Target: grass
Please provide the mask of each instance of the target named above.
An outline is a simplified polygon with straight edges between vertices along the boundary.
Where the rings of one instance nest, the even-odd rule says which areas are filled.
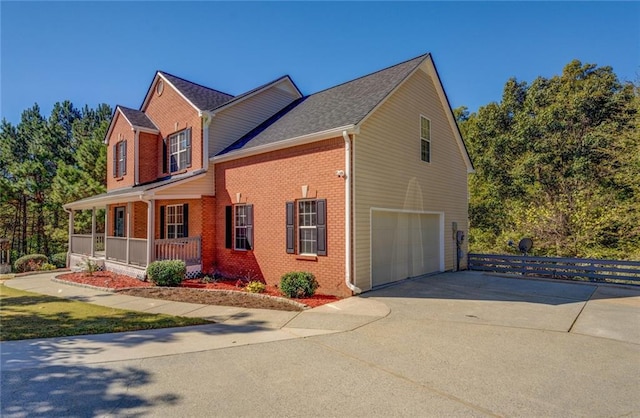
[[[198,318],[175,317],[167,315],[142,313],[122,310],[94,305],[87,303],[27,292],[10,288],[0,284],[0,318],[1,324],[0,341],[96,334],[206,324],[211,322]]]

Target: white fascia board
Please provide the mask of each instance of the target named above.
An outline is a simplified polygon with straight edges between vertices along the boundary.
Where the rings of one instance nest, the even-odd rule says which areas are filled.
[[[63,205],[63,209],[80,210],[90,209],[94,207],[103,207],[112,203],[121,203],[137,201],[142,199],[144,192],[132,192],[130,193],[125,193],[114,196],[107,196],[85,199],[81,201],[73,202]]]
[[[332,138],[341,137],[344,130],[349,134],[358,134],[360,129],[352,124],[345,126],[297,137],[268,144],[258,146],[247,149],[241,149],[236,151],[232,151],[223,155],[211,157],[210,161],[214,163],[228,161],[260,154],[311,143]]]
[[[429,58],[420,65],[424,67],[425,72],[431,77],[442,106],[457,144],[466,166],[468,174],[475,173],[471,160],[458,127],[452,110],[431,55],[429,54]]]

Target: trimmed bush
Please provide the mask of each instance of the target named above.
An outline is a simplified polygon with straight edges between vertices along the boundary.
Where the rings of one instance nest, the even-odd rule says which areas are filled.
[[[61,253],[57,253],[50,256],[50,263],[54,265],[58,268],[65,268],[66,266],[67,254],[68,253],[65,252]]]
[[[183,280],[186,273],[186,264],[181,260],[165,260],[161,261],[155,261],[150,264],[147,269],[147,275],[152,282],[158,286],[179,286]]]
[[[33,271],[39,271],[42,265],[48,262],[46,255],[40,254],[29,254],[31,255],[26,255],[17,259],[14,264],[15,271],[18,273]]]
[[[280,282],[280,289],[284,296],[292,298],[298,298],[309,297],[313,295],[319,286],[319,285],[313,274],[308,272],[292,272],[282,275]]]
[[[42,271],[46,271],[55,270],[58,268],[54,265],[49,263],[43,263],[39,270]]]
[[[265,284],[259,281],[251,281],[245,288],[246,291],[252,293],[260,293],[264,292],[266,288]]]

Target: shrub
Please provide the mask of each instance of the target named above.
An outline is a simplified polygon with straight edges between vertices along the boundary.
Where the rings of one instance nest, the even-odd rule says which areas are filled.
[[[93,272],[94,273],[99,270],[99,266],[96,262],[92,260],[87,258],[83,258],[83,262],[82,262],[76,265],[81,268],[81,270],[89,276],[93,276]]]
[[[58,268],[54,265],[49,263],[45,263],[43,264],[42,264],[39,270],[42,271],[46,271],[55,270]]]
[[[147,269],[147,275],[152,282],[158,286],[178,286],[182,281],[186,273],[186,264],[181,260],[165,260],[161,261],[155,261],[150,264]]]
[[[313,296],[319,285],[314,275],[308,272],[291,272],[283,275],[280,281],[280,289],[283,294],[284,295],[291,298],[299,298]]]
[[[57,253],[50,256],[50,263],[54,265],[58,268],[65,268],[66,266],[67,254],[68,253],[65,252],[61,253]]]
[[[40,270],[40,269],[43,264],[48,262],[48,258],[42,254],[29,254],[31,255],[26,255],[17,259],[14,264],[14,267],[17,273]]]
[[[259,281],[251,281],[245,288],[246,291],[252,293],[260,293],[264,292],[266,288],[265,284]]]

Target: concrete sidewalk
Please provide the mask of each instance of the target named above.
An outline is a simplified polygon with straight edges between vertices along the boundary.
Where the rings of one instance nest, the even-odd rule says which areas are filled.
[[[386,305],[376,300],[353,297],[315,308],[299,312],[256,309],[178,302],[129,296],[77,285],[71,285],[52,280],[59,272],[19,277],[4,282],[7,287],[119,309],[150,313],[161,313],[175,316],[198,317],[215,322],[210,325],[97,335],[3,342],[0,366],[4,370],[44,365],[83,364],[144,358],[284,340],[353,330],[388,315],[390,311]],[[44,357],[40,354],[45,346],[49,354]],[[82,350],[69,348],[82,346]]]

